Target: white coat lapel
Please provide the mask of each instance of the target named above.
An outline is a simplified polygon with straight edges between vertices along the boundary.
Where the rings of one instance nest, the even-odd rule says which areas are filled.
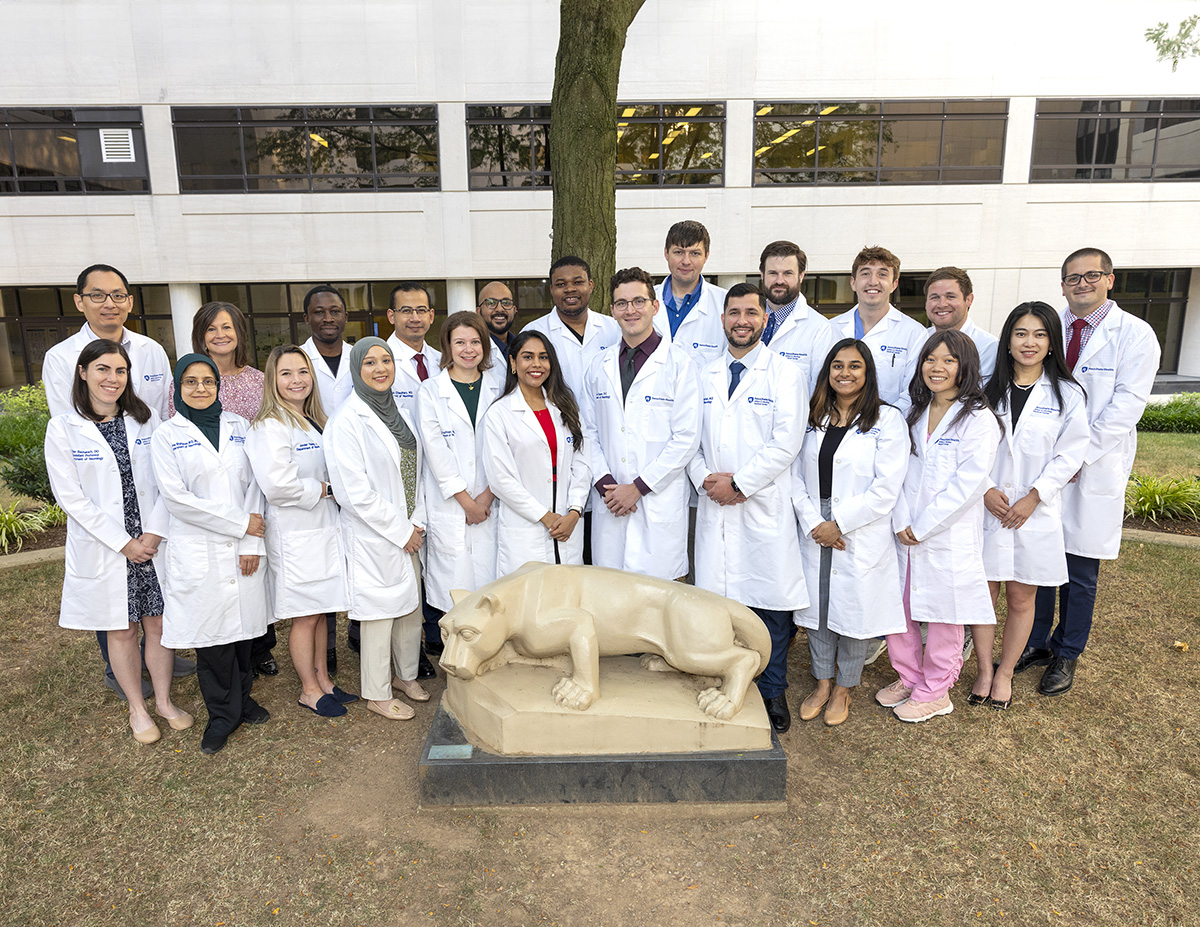
[[[360,400],[353,411],[364,419],[368,428],[372,430],[382,442],[387,449],[397,470],[401,467],[399,446],[395,438],[390,431],[370,408]]]
[[[456,416],[467,425],[471,424],[468,412],[460,394],[450,376],[449,371],[445,370],[437,377],[437,386],[439,395],[447,405],[452,414]],[[477,388],[483,389],[488,377],[482,377]]]
[[[1047,375],[1043,373],[1031,388],[1021,415],[1014,427],[1012,423],[1012,414],[1011,401],[1006,407],[1003,414],[1004,423],[1005,427],[1014,439],[1025,430],[1032,414],[1036,408],[1047,405],[1052,395]],[[1014,384],[1012,390],[1018,389]]]
[[[642,381],[654,377],[665,362],[667,350],[670,345],[664,338],[658,346],[646,359],[641,368],[634,377],[633,385]]]
[[[191,421],[178,414],[168,421],[170,425],[198,442],[203,452],[220,458],[220,454],[206,435]],[[228,435],[228,423],[221,421],[218,441],[223,445]]]
[[[1078,370],[1090,360],[1104,347],[1111,341],[1118,336],[1121,323],[1117,307],[1113,306],[1105,317],[1092,333],[1087,343],[1081,351],[1075,368]],[[1070,333],[1068,328],[1067,335],[1069,340]]]

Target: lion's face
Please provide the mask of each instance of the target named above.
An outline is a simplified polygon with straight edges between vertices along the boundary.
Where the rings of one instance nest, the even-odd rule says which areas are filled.
[[[480,666],[498,653],[508,638],[510,630],[505,620],[502,604],[495,595],[486,594],[479,596],[472,596],[458,604],[439,621],[444,648],[439,664],[448,675],[465,680],[476,677]]]

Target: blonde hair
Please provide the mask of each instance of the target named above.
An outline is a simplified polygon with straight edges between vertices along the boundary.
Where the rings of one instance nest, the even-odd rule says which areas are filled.
[[[275,347],[271,352],[265,365],[262,401],[258,412],[253,421],[254,426],[268,420],[280,421],[306,430],[310,428],[309,418],[322,430],[325,426],[327,418],[321,402],[312,361],[304,350],[292,343]],[[304,359],[313,381],[312,389],[304,402],[303,416],[298,415],[282,398],[278,392],[276,372],[281,357],[293,354],[298,355]]]

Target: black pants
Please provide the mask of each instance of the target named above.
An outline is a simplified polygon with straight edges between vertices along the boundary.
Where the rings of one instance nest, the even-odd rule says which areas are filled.
[[[245,714],[253,705],[250,695],[253,678],[250,656],[252,641],[245,640],[227,644],[196,648],[199,687],[209,714],[209,721],[205,732],[227,737],[239,727]]]
[[[251,642],[251,665],[256,666],[272,659],[272,651],[277,643],[277,639],[274,624],[270,624],[265,633]]]
[[[336,613],[326,613],[327,635],[327,650],[331,651],[336,649],[336,628],[337,624]],[[347,640],[357,644],[360,639],[359,621],[354,620],[349,620],[347,628]]]

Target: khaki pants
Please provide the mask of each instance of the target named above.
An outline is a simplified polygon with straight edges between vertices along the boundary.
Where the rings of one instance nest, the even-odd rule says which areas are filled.
[[[407,681],[416,680],[421,642],[422,609],[419,601],[413,612],[396,618],[362,621],[360,625],[360,677],[362,698],[373,701],[386,701],[393,697],[391,681],[393,675]],[[412,558],[418,589],[420,588],[421,574],[419,556],[413,553]]]

